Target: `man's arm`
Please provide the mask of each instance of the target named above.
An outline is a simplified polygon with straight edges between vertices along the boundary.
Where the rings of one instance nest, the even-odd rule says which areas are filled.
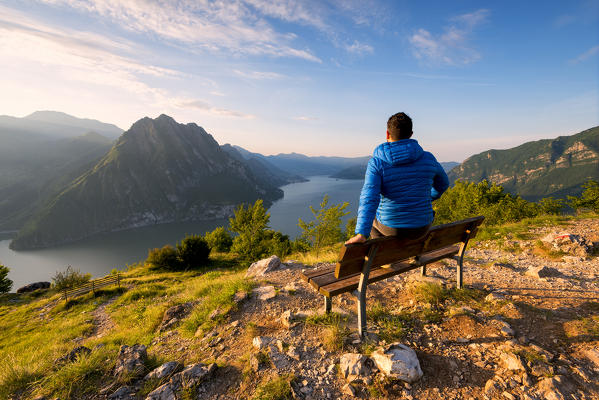
[[[363,187],[361,193],[356,226],[355,233],[362,236],[363,241],[369,236],[380,200],[381,187],[382,179],[374,158],[371,158],[368,163]]]
[[[442,166],[435,160],[437,167],[437,173],[433,179],[433,185],[431,189],[431,197],[433,201],[441,197],[442,194],[448,189],[449,185],[449,180],[447,175]]]

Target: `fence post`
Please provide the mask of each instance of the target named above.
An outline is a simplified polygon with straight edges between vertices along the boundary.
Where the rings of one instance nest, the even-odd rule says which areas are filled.
[[[120,290],[120,274],[121,273],[117,272],[117,284]]]
[[[91,281],[92,285],[92,291],[95,296],[94,281],[93,280]]]
[[[66,301],[68,300],[67,295],[67,289],[65,286],[64,293],[65,301]]]

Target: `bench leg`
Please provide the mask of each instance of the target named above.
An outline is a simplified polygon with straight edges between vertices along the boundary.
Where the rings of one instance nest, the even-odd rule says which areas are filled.
[[[426,276],[426,265],[422,265],[421,268],[421,274],[422,276]]]
[[[458,289],[462,289],[463,284],[462,277],[462,261],[461,259],[459,263],[458,261],[457,271],[456,276],[457,274],[457,287]]]
[[[357,295],[358,321],[358,330],[360,338],[364,339],[367,330],[366,307],[366,291],[364,290]]]
[[[332,308],[332,299],[329,297],[324,296],[325,313],[328,314],[331,312]]]

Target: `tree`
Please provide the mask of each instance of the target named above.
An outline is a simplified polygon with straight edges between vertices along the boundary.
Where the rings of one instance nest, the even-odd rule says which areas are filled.
[[[54,286],[56,289],[60,290],[77,286],[83,284],[87,282],[91,279],[91,274],[88,273],[86,274],[81,273],[79,269],[75,269],[69,265],[64,272],[58,271],[56,273],[52,278]]]
[[[325,195],[320,205],[319,211],[310,205],[310,209],[315,219],[307,223],[300,218],[298,221],[298,225],[302,231],[302,237],[311,244],[311,245],[318,253],[322,247],[336,243],[342,240],[344,236],[341,227],[342,217],[350,213],[345,210],[349,204],[346,202],[328,207],[329,195]]]
[[[223,227],[216,227],[213,231],[205,233],[205,239],[211,249],[215,251],[222,252],[229,252],[232,245],[233,239],[228,231]]]
[[[152,267],[157,269],[174,270],[179,270],[183,269],[182,263],[179,257],[178,258],[177,250],[170,245],[166,245],[161,248],[155,248],[149,251],[146,263]]]
[[[345,239],[349,239],[355,235],[355,230],[357,222],[357,218],[355,217],[351,217],[353,218],[348,219],[346,223],[345,234]]]
[[[10,291],[12,287],[13,283],[13,281],[8,278],[8,274],[11,270],[0,263],[0,293],[6,293]]]
[[[262,256],[266,254],[267,250],[264,242],[266,229],[267,230],[270,217],[263,205],[263,201],[259,199],[252,205],[247,205],[247,209],[244,205],[239,206],[236,210],[233,217],[229,219],[230,227],[231,231],[238,234],[233,240],[231,250],[241,256],[244,260],[249,261],[257,260]]]
[[[569,203],[571,207],[577,210],[585,209],[589,209],[595,212],[599,212],[599,182],[594,180],[590,180],[581,186],[585,188],[580,197],[568,196]]]
[[[204,265],[207,263],[211,249],[205,240],[200,235],[191,235],[185,237],[181,242],[176,244],[177,254],[183,268],[188,269]]]

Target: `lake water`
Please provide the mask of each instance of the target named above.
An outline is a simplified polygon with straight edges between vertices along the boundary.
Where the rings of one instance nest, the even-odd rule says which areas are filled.
[[[174,244],[188,234],[202,234],[219,226],[228,226],[228,219],[215,220],[155,225],[146,227],[99,235],[78,242],[46,249],[14,252],[8,248],[10,240],[7,236],[0,237],[0,263],[10,268],[9,278],[13,280],[13,291],[28,283],[45,280],[49,282],[57,270],[64,270],[68,264],[82,272],[91,273],[94,277],[103,276],[115,268],[123,270],[127,265],[146,259],[149,248],[161,247],[166,244]],[[269,210],[271,227],[294,238],[301,234],[297,222],[300,217],[306,222],[313,219],[309,206],[318,207],[325,194],[329,195],[329,205],[349,202],[347,210],[351,212],[345,219],[356,215],[360,191],[362,184],[362,180],[344,180],[318,176],[309,178],[308,182],[297,183],[283,186],[284,198],[274,203]]]

